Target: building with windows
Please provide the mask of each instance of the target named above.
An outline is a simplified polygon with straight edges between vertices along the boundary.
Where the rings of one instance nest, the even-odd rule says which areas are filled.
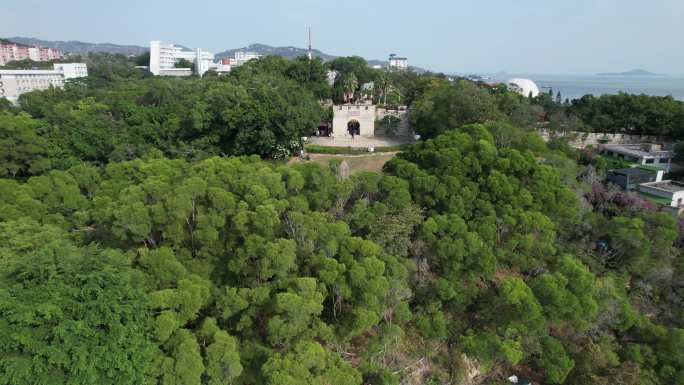
[[[399,57],[395,54],[391,54],[389,57],[389,67],[390,69],[401,70],[407,70],[409,66],[408,65],[408,59],[405,57]]]
[[[662,181],[664,172],[661,170],[651,170],[638,167],[632,167],[634,168],[629,168],[610,170],[607,173],[607,180],[615,184],[628,191],[637,190],[639,184]]]
[[[150,41],[150,62],[149,69],[152,74],[159,76],[189,76],[195,73],[201,76],[216,65],[213,64],[214,56],[212,53],[204,51],[198,48],[193,51],[188,51],[172,44],[163,44],[159,41]],[[176,64],[181,60],[186,60],[193,64],[194,68],[176,68]]]
[[[639,193],[649,196],[654,197],[656,201],[662,202],[665,206],[669,206],[675,208],[680,208],[684,206],[684,183],[670,180],[665,180],[663,181],[639,184]]]
[[[80,63],[60,63],[54,65],[54,70],[0,70],[0,97],[4,97],[13,102],[15,102],[19,96],[24,93],[36,90],[44,90],[51,87],[62,88],[66,80],[88,76],[86,64]]]
[[[4,65],[9,62],[14,61],[28,60],[39,61],[47,61],[60,59],[64,56],[61,51],[49,48],[32,47],[19,45],[13,43],[11,44],[0,44],[0,65]]]
[[[599,150],[601,154],[623,160],[639,165],[651,166],[657,168],[662,169],[669,173],[673,155],[672,151],[665,150],[662,145],[649,143],[641,143],[643,144],[600,145]]]
[[[234,54],[235,65],[242,65],[247,62],[251,60],[259,59],[259,58],[263,56],[255,52],[247,51],[236,51]]]
[[[79,78],[83,77],[87,77],[88,75],[87,65],[84,63],[55,63],[54,66],[54,70],[59,71],[63,73],[65,79]]]

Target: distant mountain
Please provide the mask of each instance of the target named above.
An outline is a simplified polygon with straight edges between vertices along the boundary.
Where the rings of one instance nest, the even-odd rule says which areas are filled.
[[[600,73],[597,75],[602,76],[633,76],[637,77],[642,76],[665,76],[661,74],[652,73],[648,71],[641,69],[634,69],[632,70],[619,73]]]
[[[255,52],[263,56],[276,55],[291,59],[301,56],[307,55],[308,51],[307,49],[294,47],[290,46],[286,47],[275,47],[262,44],[253,44],[241,48],[231,49],[215,54],[216,59],[228,58],[232,58],[237,51],[246,51]],[[329,55],[317,50],[313,50],[313,55],[327,61],[335,58],[335,56]]]
[[[16,44],[18,46],[26,46],[26,45],[16,42],[14,42],[8,39],[0,38],[0,44]]]
[[[149,48],[135,45],[121,45],[106,43],[93,43],[77,41],[50,41],[33,38],[21,37],[11,37],[3,40],[9,41],[23,45],[33,45],[50,48],[58,49],[64,52],[74,53],[78,54],[90,52],[100,52],[131,55],[138,55],[143,53],[149,51]],[[226,50],[215,54],[215,59],[232,58],[237,51],[252,51],[264,56],[273,55],[278,55],[290,59],[307,55],[308,49],[290,46],[284,47],[276,47],[263,44],[252,44],[245,47]],[[327,54],[319,50],[314,49],[313,53],[315,57],[319,57],[326,61],[335,59],[337,56]],[[375,60],[367,60],[369,65],[387,67],[389,61]],[[426,70],[418,67],[410,67],[418,73],[426,72]],[[181,45],[177,44],[176,45],[190,51],[190,49]]]
[[[75,53],[79,54],[89,52],[100,52],[130,55],[139,55],[149,50],[149,48],[135,45],[121,45],[106,43],[93,43],[77,41],[50,41],[32,38],[20,37],[9,37],[6,40],[25,45],[34,45],[49,48],[58,49],[64,52]]]
[[[216,59],[229,58],[233,58],[235,53],[239,51],[246,51],[255,52],[263,56],[276,55],[291,59],[301,56],[305,56],[309,53],[307,49],[290,46],[282,47],[276,47],[263,44],[252,44],[245,47],[226,50],[215,54]],[[327,54],[319,50],[314,49],[312,50],[314,57],[319,57],[326,61],[332,60],[338,57],[333,55]],[[368,64],[372,66],[377,66],[388,67],[388,61],[387,61],[367,59]],[[426,70],[418,67],[410,67],[418,73],[426,72]]]

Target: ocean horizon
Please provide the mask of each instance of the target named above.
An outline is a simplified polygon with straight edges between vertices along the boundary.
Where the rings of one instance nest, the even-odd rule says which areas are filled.
[[[643,94],[655,96],[671,96],[677,100],[684,101],[684,75],[674,76],[626,76],[612,75],[608,76],[594,75],[561,75],[539,74],[499,74],[488,74],[494,82],[503,82],[516,77],[531,79],[537,84],[541,92],[547,92],[552,88],[555,99],[556,93],[560,91],[563,100],[567,99],[574,100],[588,94],[596,96],[607,94],[615,94],[622,92],[633,94]]]

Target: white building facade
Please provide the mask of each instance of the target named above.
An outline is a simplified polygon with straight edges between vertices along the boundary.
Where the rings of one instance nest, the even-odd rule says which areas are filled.
[[[201,76],[214,66],[214,54],[204,51],[198,48],[193,51],[185,51],[180,47],[170,44],[164,44],[159,41],[150,41],[150,62],[149,69],[152,74],[159,76],[190,76],[194,72]],[[176,68],[176,63],[183,59],[193,63],[194,68]]]
[[[393,54],[389,56],[389,65],[390,69],[399,70],[406,70],[409,68],[408,63],[408,59],[405,57],[399,57]]]
[[[87,64],[83,63],[57,63],[53,65],[55,71],[61,71],[63,74],[65,79],[79,78],[88,76]]]
[[[247,62],[251,60],[259,59],[259,58],[263,56],[255,52],[247,51],[236,51],[234,55],[235,63],[237,65],[242,65]]]
[[[54,70],[0,70],[0,97],[4,97],[15,103],[20,94],[37,90],[44,90],[51,87],[62,88],[66,80],[88,76],[86,63],[61,63],[59,64],[54,64]]]

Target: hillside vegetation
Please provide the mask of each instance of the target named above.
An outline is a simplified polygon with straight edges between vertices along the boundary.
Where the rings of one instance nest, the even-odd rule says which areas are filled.
[[[640,200],[604,187],[593,175],[599,162],[557,140],[545,144],[535,131],[543,114],[563,112],[563,106],[541,98],[530,100],[504,90],[434,75],[392,74],[391,82],[414,107],[413,125],[427,140],[404,148],[379,171],[362,171],[345,178],[335,162],[325,165],[308,162],[287,165],[281,160],[301,145],[296,139],[326,116],[317,101],[335,93],[320,76],[328,67],[321,61],[266,58],[244,66],[229,76],[181,79],[148,78],[126,58],[114,57],[117,61],[97,61],[89,77],[66,87],[22,95],[19,106],[0,105],[0,159],[0,385],[69,384],[295,385],[504,384],[514,374],[540,384],[599,385],[684,384],[684,265],[680,227],[675,218]],[[330,62],[346,79],[383,76],[353,57]]]

